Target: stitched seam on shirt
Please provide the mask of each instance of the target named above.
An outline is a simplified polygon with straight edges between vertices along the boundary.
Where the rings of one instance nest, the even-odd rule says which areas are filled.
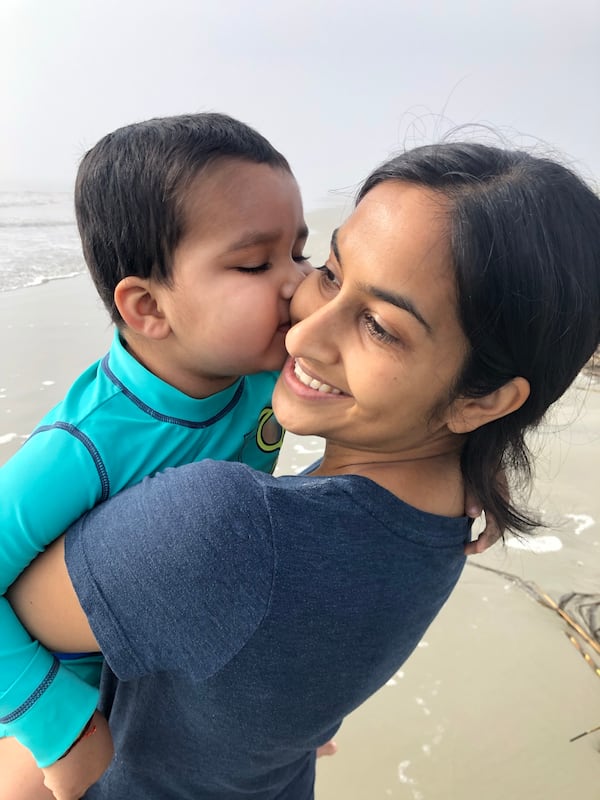
[[[264,605],[264,610],[252,633],[247,638],[245,642],[239,648],[236,653],[231,656],[230,661],[246,648],[251,641],[261,628],[270,611],[274,592],[276,569],[277,554],[275,544],[274,530],[270,507],[267,501],[267,487],[263,486],[261,488],[266,513],[269,520],[270,528],[270,548],[272,555],[272,563],[269,592]],[[217,671],[221,671],[222,667]]]
[[[107,470],[101,457],[99,452],[91,439],[72,424],[59,421],[48,425],[41,426],[32,432],[32,437],[38,433],[56,429],[63,430],[72,435],[81,442],[88,451],[93,460],[96,467],[101,485],[101,502],[107,500],[110,495],[110,484]]]
[[[271,581],[267,600],[265,606],[264,612],[257,626],[255,632],[259,630],[268,614],[270,610],[274,591],[275,581],[275,577],[277,566],[277,553],[275,545],[274,529],[270,506],[267,500],[267,487],[263,486],[262,489],[263,500],[269,521],[270,525],[270,546],[272,558]]]
[[[123,648],[132,655],[139,676],[151,674],[145,664],[138,658],[138,654],[132,647],[129,639],[122,627],[96,578],[85,544],[85,536],[73,537],[67,536],[65,542],[65,562],[69,573],[71,576],[70,561],[71,552],[76,552],[75,561],[80,557],[84,566],[84,581],[77,580],[78,587],[76,591],[79,601],[91,623],[92,617],[91,611],[100,604],[101,610],[109,619],[117,634],[120,648]],[[91,512],[87,512],[73,527],[81,531],[85,523],[85,517]],[[103,654],[106,662],[119,680],[119,670],[114,669],[109,659]],[[77,575],[81,576],[81,570],[77,570]],[[94,591],[90,591],[90,585]]]
[[[113,384],[132,402],[141,410],[156,420],[167,423],[195,429],[200,429],[209,427],[213,425],[229,413],[238,403],[244,390],[245,384],[245,379],[243,376],[233,397],[225,407],[212,417],[206,420],[197,422],[163,414],[155,410],[146,404],[122,383],[112,371],[108,365],[109,357],[109,353],[103,358],[101,366],[106,375]]]
[[[266,487],[261,487],[266,511],[270,525],[270,548],[272,555],[272,563],[271,578],[269,590],[264,606],[264,609],[261,617],[257,622],[253,630],[239,646],[235,652],[231,653],[229,659],[208,675],[205,677],[208,679],[217,675],[241,653],[245,649],[260,630],[270,610],[274,591],[276,567],[276,554],[271,513],[266,500],[266,495],[267,491]]]
[[[28,698],[27,700],[11,713],[5,716],[0,718],[0,724],[7,724],[13,722],[26,713],[27,713],[48,688],[55,678],[59,668],[59,663],[55,658],[51,667],[41,684],[37,688]]]

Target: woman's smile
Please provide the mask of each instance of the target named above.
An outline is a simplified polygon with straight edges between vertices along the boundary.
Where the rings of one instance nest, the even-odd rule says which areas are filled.
[[[326,395],[328,398],[335,397],[347,397],[348,395],[338,388],[324,381],[312,373],[308,372],[306,367],[302,367],[297,359],[289,358],[284,369],[286,380],[294,392],[303,397],[322,398]]]
[[[312,376],[303,370],[297,360],[294,361],[294,373],[300,382],[314,390],[323,393],[342,394],[342,391]]]

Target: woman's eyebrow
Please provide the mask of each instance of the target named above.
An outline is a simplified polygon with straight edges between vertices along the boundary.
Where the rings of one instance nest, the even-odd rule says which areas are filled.
[[[406,297],[374,286],[369,284],[360,284],[360,289],[371,296],[389,303],[400,309],[409,312],[425,329],[430,337],[433,332],[432,327],[418,310],[412,301]],[[331,241],[331,248],[339,265],[342,266],[337,239],[339,229],[335,229],[332,234]]]
[[[338,232],[339,228],[335,228],[333,232],[331,238],[331,248],[335,256],[338,263],[342,266],[341,258],[340,257],[337,238],[338,236]]]
[[[409,298],[368,284],[360,284],[361,290],[374,297],[389,303],[409,313],[425,328],[428,335],[432,337],[433,331],[431,326]]]

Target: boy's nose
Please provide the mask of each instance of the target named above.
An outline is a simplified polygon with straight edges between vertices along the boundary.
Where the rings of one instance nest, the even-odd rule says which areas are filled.
[[[290,299],[300,284],[313,268],[311,267],[304,262],[298,263],[292,261],[287,270],[281,289],[282,296],[286,299]]]

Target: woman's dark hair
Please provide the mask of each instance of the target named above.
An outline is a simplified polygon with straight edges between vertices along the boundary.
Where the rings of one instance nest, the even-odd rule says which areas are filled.
[[[418,147],[377,167],[359,190],[357,203],[377,184],[390,180],[408,182],[440,192],[448,205],[451,250],[456,276],[459,317],[471,349],[454,388],[453,397],[480,397],[490,393],[518,375],[530,382],[530,396],[521,408],[468,434],[460,460],[464,477],[486,510],[493,515],[501,527],[524,533],[537,523],[533,517],[504,497],[497,480],[499,470],[528,482],[531,476],[530,456],[524,440],[525,433],[539,423],[546,411],[566,390],[597,348],[600,340],[600,199],[578,176],[557,162],[526,153],[467,142]]]
[[[231,159],[268,165],[291,172],[288,162],[262,135],[248,126],[226,115],[214,112],[153,119],[121,128],[102,138],[82,159],[77,176],[75,190],[75,209],[85,259],[97,289],[114,322],[122,322],[114,301],[114,289],[121,279],[129,275],[156,279],[169,285],[172,278],[173,252],[185,234],[187,190],[200,171],[220,160]]]

